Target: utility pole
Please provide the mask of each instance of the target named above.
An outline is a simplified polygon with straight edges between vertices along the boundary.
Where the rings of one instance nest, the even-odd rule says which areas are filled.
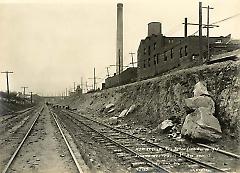
[[[199,56],[202,61],[202,56],[203,58],[202,53],[202,46],[203,48],[202,41],[202,2],[199,2]]]
[[[74,83],[74,93],[75,91],[75,81]]]
[[[66,98],[67,96],[67,91],[68,91],[66,87]]]
[[[88,85],[86,80],[86,93],[88,90]]]
[[[2,72],[0,73],[5,73],[6,74],[7,86],[7,94],[9,95],[10,94],[9,87],[9,83],[8,74],[10,74],[14,72],[4,71],[6,72]]]
[[[30,92],[31,103],[31,105],[33,100],[32,97],[32,93],[34,92]]]
[[[136,54],[132,52],[128,53],[131,55],[132,59],[132,63],[131,63],[134,68],[134,66],[133,55]]]
[[[188,30],[187,23],[187,18],[185,18],[184,29],[184,36],[186,39],[188,35],[188,31],[186,30]]]
[[[25,92],[28,87],[25,86],[20,88],[23,88],[23,93],[25,99]]]
[[[81,88],[83,91],[83,77],[81,77]]]
[[[207,10],[207,26],[205,26],[207,29],[207,57],[206,62],[209,62],[210,58],[210,44],[209,33],[209,29],[214,27],[212,26],[210,26],[210,9],[215,9],[211,7],[209,7],[209,4],[207,7],[203,7],[201,8],[206,8]]]
[[[93,83],[94,87],[94,90],[96,90],[96,80],[95,67],[94,68],[94,75],[93,79],[94,77],[93,81],[94,79],[94,85]]]
[[[202,7],[202,2],[199,2],[199,23],[197,24],[192,23],[188,23],[186,24],[186,22],[182,24],[188,25],[195,25],[199,26],[199,57],[202,61],[203,59],[203,43],[202,39],[203,41],[202,34],[202,28],[207,28],[220,27],[217,25],[209,24],[209,13],[208,16],[208,24],[203,24],[202,21],[202,8],[204,8],[213,9],[208,6],[209,7]],[[208,44],[209,44],[209,30],[208,32]],[[208,55],[209,57],[210,52],[209,54],[209,50],[208,51]],[[209,45],[208,45],[208,49],[209,49]],[[210,58],[206,58],[208,59]]]
[[[89,79],[93,79],[93,86],[94,92],[96,89],[96,81],[97,79],[101,79],[102,78],[97,78],[96,75],[96,71],[94,66],[94,71],[93,78],[89,78]]]
[[[106,67],[107,71],[107,77],[110,77],[109,72],[109,67]]]

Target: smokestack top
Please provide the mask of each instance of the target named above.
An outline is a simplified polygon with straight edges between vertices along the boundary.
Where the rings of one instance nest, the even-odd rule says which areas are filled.
[[[117,6],[118,8],[122,8],[123,6],[123,4],[122,3],[118,3]]]

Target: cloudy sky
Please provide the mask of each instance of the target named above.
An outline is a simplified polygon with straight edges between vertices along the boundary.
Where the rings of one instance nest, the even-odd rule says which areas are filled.
[[[87,81],[89,85],[91,85],[93,73],[93,68],[96,67],[96,73],[98,78],[99,86],[106,76],[106,67],[115,63],[116,35],[116,6],[118,1],[124,3],[124,64],[129,65],[131,58],[128,52],[136,52],[141,39],[145,38],[147,34],[147,24],[152,21],[158,21],[162,23],[162,31],[165,36],[183,36],[183,27],[182,23],[185,17],[188,17],[188,21],[194,23],[198,22],[198,0],[128,0],[124,1],[106,0],[51,0],[0,0],[0,70],[3,71],[9,70],[15,72],[10,77],[10,89],[16,91],[22,91],[21,86],[29,86],[28,92],[32,91],[39,94],[50,95],[59,95],[67,89],[73,88],[73,82],[80,83],[82,78],[85,86]],[[215,9],[211,11],[211,21],[214,22],[234,15],[240,12],[240,0],[203,0],[203,6],[209,5]],[[227,35],[231,33],[233,38],[240,39],[240,16],[239,16],[221,23],[219,23],[220,27],[211,30],[211,35],[216,36]],[[6,78],[4,74],[0,74],[0,90],[6,91]],[[192,25],[189,29],[189,34],[194,33],[198,28]],[[115,68],[111,67],[110,72],[114,74]],[[206,11],[204,11],[204,23],[206,20]]]

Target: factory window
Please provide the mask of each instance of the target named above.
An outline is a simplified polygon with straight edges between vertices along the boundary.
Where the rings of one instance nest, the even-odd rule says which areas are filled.
[[[143,68],[146,68],[145,59],[143,62]]]
[[[159,54],[157,54],[156,58],[156,62],[158,65],[159,61]]]
[[[164,55],[164,61],[167,61],[167,54],[165,50]]]
[[[185,47],[185,55],[186,57],[188,53],[187,50],[187,44]]]
[[[156,55],[154,55],[154,60],[153,58],[154,62],[154,65],[156,65]]]
[[[156,41],[154,44],[154,51],[156,48]]]
[[[173,58],[173,49],[171,49],[171,58]]]
[[[146,48],[144,48],[144,54],[146,54]]]
[[[149,56],[151,52],[150,49],[150,45],[148,48],[148,54]]]
[[[180,51],[180,58],[182,58],[182,52],[183,48],[181,46]]]
[[[150,58],[148,58],[148,65],[150,68]]]

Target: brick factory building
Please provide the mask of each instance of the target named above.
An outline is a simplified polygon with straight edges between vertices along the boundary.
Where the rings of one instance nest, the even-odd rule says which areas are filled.
[[[205,37],[202,38],[203,52],[203,56],[204,57],[200,58],[199,53],[199,36],[171,37],[167,37],[162,34],[161,29],[161,23],[157,22],[153,22],[148,24],[148,36],[143,40],[141,40],[138,50],[138,54],[137,58],[138,64],[138,80],[146,79],[168,71],[175,68],[186,68],[203,64],[206,60],[207,56],[207,38]],[[223,51],[231,51],[235,49],[239,48],[239,43],[238,45],[231,43],[231,36],[229,35],[225,37],[210,37],[209,41],[210,45],[210,55],[220,53]]]

